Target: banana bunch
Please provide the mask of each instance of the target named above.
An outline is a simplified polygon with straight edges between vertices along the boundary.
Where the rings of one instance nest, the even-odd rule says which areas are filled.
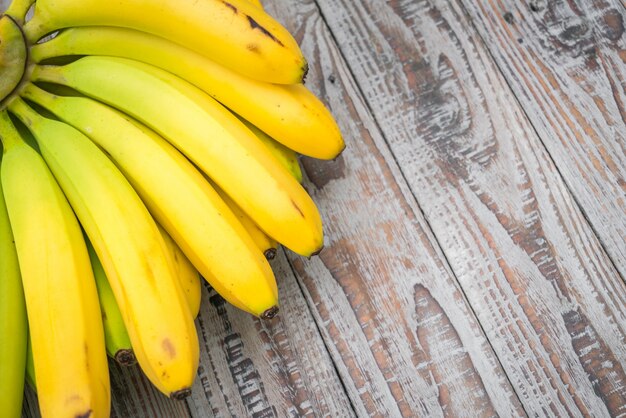
[[[19,417],[25,381],[35,388],[43,417],[108,417],[111,408],[107,355],[124,365],[137,363],[150,381],[164,394],[178,400],[188,396],[197,371],[199,350],[194,320],[200,309],[200,291],[202,279],[232,305],[264,320],[278,313],[277,285],[270,265],[279,245],[308,258],[323,249],[322,219],[314,203],[303,187],[298,155],[331,160],[340,154],[345,145],[331,113],[302,83],[309,67],[293,37],[254,0],[124,0],[15,0],[0,18],[0,138],[2,142],[0,181],[0,417]],[[24,18],[32,6],[34,12],[31,19]]]

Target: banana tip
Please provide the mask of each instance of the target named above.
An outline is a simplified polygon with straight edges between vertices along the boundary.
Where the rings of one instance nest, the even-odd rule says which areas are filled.
[[[273,260],[276,256],[277,252],[276,248],[271,248],[264,251],[264,255],[267,260]]]
[[[132,349],[121,349],[115,353],[114,357],[118,364],[125,366],[131,366],[135,364],[137,360]]]
[[[264,320],[268,320],[273,318],[277,315],[279,311],[279,307],[278,306],[274,306],[264,311],[260,316],[260,318]]]
[[[189,396],[191,395],[191,389],[189,388],[185,388],[171,393],[171,398],[175,399],[176,400],[183,400]]]
[[[306,258],[310,259],[315,256],[319,255],[322,251],[324,248],[323,244],[319,249],[310,254],[310,256]]]

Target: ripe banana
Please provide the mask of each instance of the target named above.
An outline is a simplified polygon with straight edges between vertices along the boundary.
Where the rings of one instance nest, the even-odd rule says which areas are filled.
[[[79,131],[64,123],[43,117],[31,108],[19,97],[8,107],[33,133],[42,155],[65,193],[103,265],[121,311],[137,359],[143,371],[155,386],[169,397],[180,398],[188,395],[197,370],[199,349],[192,317],[179,284],[174,275],[172,263],[162,238],[153,219],[129,183],[101,150]],[[38,386],[41,394],[48,393],[40,388],[43,380],[37,355],[39,334],[33,330],[33,348]],[[84,277],[93,277],[86,249],[84,250],[88,269]],[[77,295],[73,300],[81,304],[92,299]],[[20,167],[22,178],[27,178],[28,168]],[[94,284],[95,301],[91,305],[98,309],[97,295]],[[58,374],[64,365],[55,365],[54,372]],[[91,321],[101,323],[100,312],[96,311],[97,319]],[[29,314],[31,305],[26,291]],[[35,242],[29,244],[34,248],[38,246]],[[45,334],[49,339],[50,329]],[[10,216],[12,211],[8,204]]]
[[[33,80],[63,84],[117,107],[149,126],[177,147],[217,184],[271,237],[298,254],[310,256],[320,251],[323,244],[322,221],[314,203],[299,183],[275,159],[259,139],[232,114],[200,90],[173,75],[155,67],[129,60],[118,58],[89,56],[61,67],[37,66],[33,71]]]
[[[251,4],[252,4],[261,9],[263,9],[263,8],[262,4],[260,0],[246,0]]]
[[[23,391],[26,361],[28,327],[23,289],[17,255],[1,185],[0,186],[0,342],[0,394],[0,416],[10,418],[21,416]],[[0,123],[0,136],[4,135],[4,124]],[[2,112],[1,118],[7,118],[6,112]]]
[[[126,175],[156,219],[172,237],[197,269],[215,289],[219,293],[232,304],[257,316],[268,317],[276,313],[277,301],[277,288],[271,268],[241,224],[198,170],[171,145],[153,132],[114,109],[88,98],[55,96],[30,84],[23,90],[23,96],[46,108],[63,120],[80,130],[106,151]]]
[[[157,224],[166,245],[171,254],[177,276],[179,280],[189,307],[193,317],[197,317],[200,309],[201,301],[201,279],[197,270],[185,255],[177,244],[163,228],[163,227]]]
[[[102,55],[133,59],[164,69],[195,85],[242,117],[249,121],[277,141],[299,153],[311,157],[323,159],[332,159],[338,156],[345,147],[340,131],[334,119],[323,103],[302,84],[288,85],[271,84],[248,78],[178,44],[150,34],[129,29],[112,27],[79,27],[66,29],[53,39],[33,46],[31,50],[32,59],[36,62],[67,55]]]
[[[248,121],[240,117],[238,118],[265,144],[272,154],[292,175],[299,183],[302,183],[303,177],[299,161],[296,153],[287,147],[276,141],[264,132]]]
[[[221,189],[217,185],[213,184],[213,186],[223,200],[228,206],[252,238],[257,246],[263,253],[267,260],[275,259],[278,243],[263,232],[245,212]]]
[[[116,2],[97,0],[37,0],[33,17],[23,28],[29,41],[33,44],[46,34],[64,28],[80,26],[103,26],[126,27],[154,34],[185,46],[231,69],[251,78],[273,83],[293,84],[302,82],[309,68],[297,43],[288,31],[260,8],[243,0],[155,0],[151,1],[131,0]]]
[[[0,129],[4,150],[1,168],[1,180],[16,247],[21,272],[28,315],[41,412],[43,417],[108,417],[110,409],[110,391],[108,371],[97,293],[81,229],[63,193],[40,155],[22,140],[4,111],[0,117]]]
[[[136,363],[136,358],[134,354],[129,336],[123,321],[122,315],[115,299],[114,295],[103,267],[91,243],[87,239],[86,242],[99,298],[101,314],[104,332],[106,350],[108,355],[122,365],[128,366]]]

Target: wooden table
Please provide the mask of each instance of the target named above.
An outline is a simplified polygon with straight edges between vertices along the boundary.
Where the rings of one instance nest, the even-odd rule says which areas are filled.
[[[453,416],[626,416],[626,45],[624,4],[616,0],[265,0],[266,8],[296,36],[312,66],[306,84],[329,106],[341,126],[348,148],[332,163],[303,159],[307,187],[323,213],[327,245],[321,255],[309,260],[284,252],[273,262],[281,294],[281,316],[264,323],[232,308],[210,289],[203,289],[203,304],[197,324],[202,346],[201,365],[191,398],[184,402],[170,401],[156,392],[137,370],[112,366],[113,416],[120,417]],[[29,392],[25,405],[26,416],[36,415],[36,399]]]

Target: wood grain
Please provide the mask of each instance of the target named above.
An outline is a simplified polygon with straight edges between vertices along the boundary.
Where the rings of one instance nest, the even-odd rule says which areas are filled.
[[[313,2],[284,3],[277,7],[268,7],[300,40],[311,67],[307,85],[326,102],[339,122],[348,144],[341,157],[331,162],[304,161],[308,189],[320,207],[326,227],[325,249],[319,256],[308,261],[298,257],[290,257],[358,416],[524,416],[523,411],[441,254],[433,244],[430,232],[359,92]]]
[[[462,1],[506,79],[550,154],[569,188],[623,277],[626,278],[626,38],[624,32],[626,10],[621,0],[581,0],[556,2],[543,0],[502,0]]]
[[[376,1],[319,0],[319,6],[386,139],[468,299],[529,415],[620,415],[626,412],[624,367],[626,363],[626,287],[563,182],[554,164],[458,2],[394,0],[384,4]],[[355,257],[361,264],[370,253],[358,247],[364,243],[351,242],[349,246],[359,248],[334,261],[340,266]],[[389,216],[389,208],[383,213],[369,214],[369,220]],[[310,1],[300,0],[295,7],[305,11]],[[592,351],[606,362],[591,361],[588,352]],[[303,11],[295,21],[314,19]],[[321,260],[334,267],[331,254]],[[383,330],[392,325],[377,317]],[[331,214],[343,205],[324,208]],[[327,193],[320,193],[323,201],[333,198]],[[353,207],[348,207],[353,213],[368,216]],[[400,248],[398,235],[389,234]],[[359,203],[366,206],[371,196]]]
[[[283,253],[279,253],[279,257],[272,263],[278,280],[281,300],[281,313],[271,321],[262,321],[229,305],[211,289],[203,288],[203,303],[197,322],[201,344],[201,365],[198,375],[198,383],[194,385],[191,398],[187,401],[192,417],[229,417],[289,417],[335,416],[352,417],[354,413],[297,283]]]

